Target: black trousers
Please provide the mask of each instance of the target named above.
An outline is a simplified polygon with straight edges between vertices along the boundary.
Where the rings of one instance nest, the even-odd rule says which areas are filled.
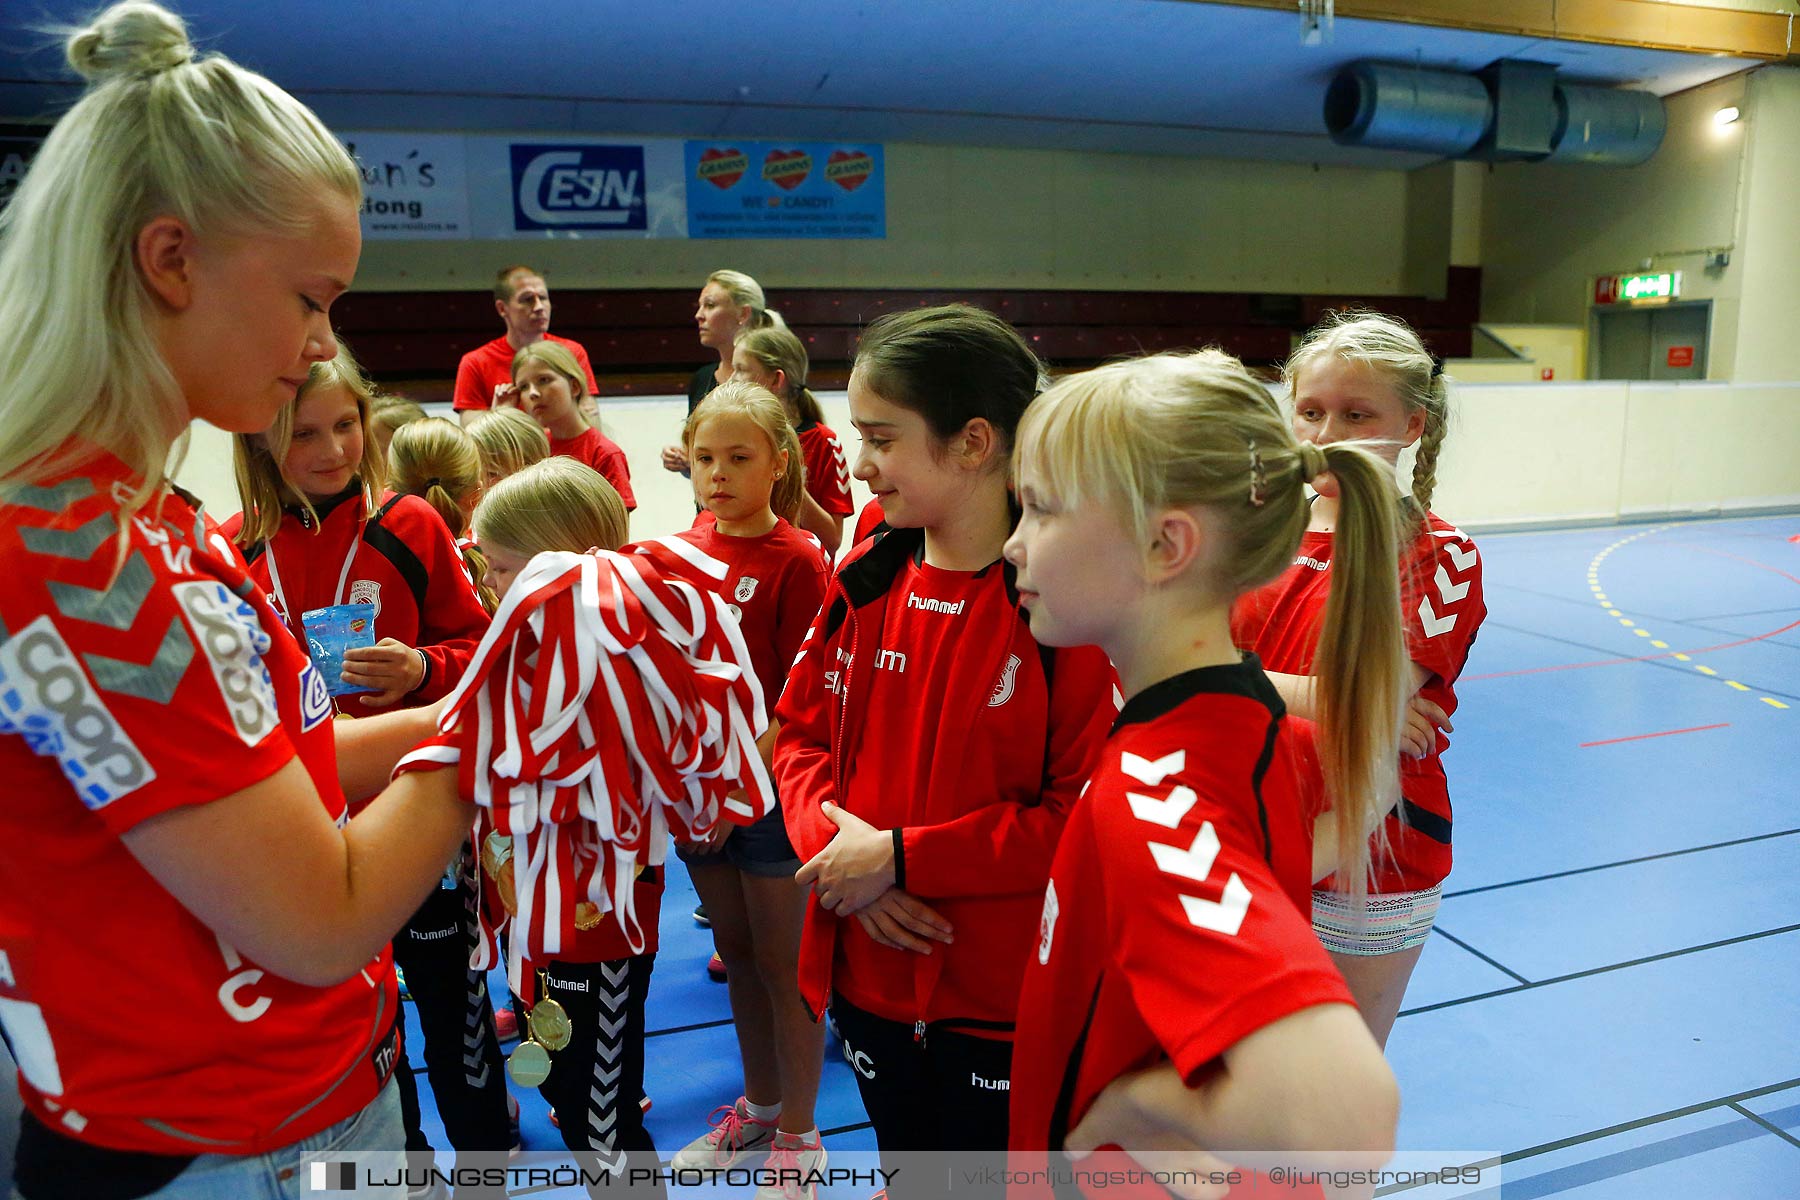
[[[843,1054],[855,1071],[859,1089],[887,1169],[900,1167],[887,1156],[901,1151],[1005,1151],[1008,1139],[1012,1040],[959,1032],[954,1021],[928,1027],[923,1038],[916,1038],[913,1024],[883,1019],[837,997],[830,1008],[843,1042]],[[905,1193],[906,1172],[899,1171],[889,1194]]]
[[[423,1034],[425,1068],[451,1145],[458,1151],[507,1151],[511,1145],[504,1068],[484,973],[468,967],[477,932],[471,891],[466,883],[434,891],[393,940],[395,959],[404,972]],[[398,1065],[408,1150],[430,1150],[421,1130],[419,1102],[408,1050]]]
[[[654,1167],[658,1161],[654,1143],[644,1124],[642,1108],[646,1025],[645,1008],[655,957],[652,953],[597,963],[549,962],[540,994],[562,1005],[573,1029],[568,1047],[551,1053],[551,1073],[538,1091],[556,1112],[563,1142],[589,1171],[623,1172],[629,1153],[631,1167]],[[664,1195],[664,1187],[640,1183],[629,1192],[634,1196]],[[629,1178],[617,1173],[612,1191],[621,1193]]]

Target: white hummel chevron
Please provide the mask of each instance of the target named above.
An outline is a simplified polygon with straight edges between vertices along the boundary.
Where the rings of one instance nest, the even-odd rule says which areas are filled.
[[[1468,581],[1454,584],[1445,568],[1441,565],[1436,569],[1435,580],[1440,594],[1445,603],[1454,603],[1461,600],[1467,595],[1470,585]]]
[[[1420,600],[1418,614],[1427,637],[1436,637],[1454,628],[1457,621],[1457,615],[1452,613],[1440,618],[1433,609],[1427,596]]]
[[[621,961],[616,967],[609,963],[602,963],[601,972],[608,982],[616,987],[626,981],[629,971],[629,965]]]
[[[615,1104],[618,1094],[618,1089],[614,1087],[605,1091],[594,1088],[590,1088],[590,1099],[601,1109],[609,1109]]]
[[[1228,878],[1220,901],[1210,901],[1183,894],[1180,898],[1188,920],[1197,927],[1231,936],[1236,935],[1247,913],[1252,894],[1234,871]]]
[[[1159,785],[1168,777],[1185,769],[1185,750],[1179,750],[1153,761],[1128,752],[1123,752],[1121,756],[1121,771],[1138,782],[1151,786]]]
[[[485,1087],[489,1078],[489,1068],[484,1063],[479,1076],[465,1075],[465,1081],[470,1088],[479,1089]]]
[[[477,1052],[463,1055],[463,1061],[466,1068],[472,1070],[481,1064],[481,1055]]]
[[[622,1074],[622,1064],[608,1070],[597,1067],[595,1074],[598,1081],[603,1084],[616,1084]]]
[[[1165,800],[1134,793],[1127,793],[1127,799],[1134,816],[1141,820],[1169,829],[1177,829],[1182,820],[1198,801],[1197,793],[1183,785],[1173,788]]]
[[[1453,542],[1447,542],[1444,548],[1447,554],[1451,559],[1458,571],[1465,571],[1477,561],[1478,552],[1472,545],[1465,550]]]
[[[616,1041],[609,1043],[602,1040],[596,1044],[597,1053],[608,1062],[618,1062],[623,1047]]]
[[[1220,848],[1220,843],[1211,821],[1204,821],[1189,848],[1185,850],[1166,844],[1151,842],[1149,847],[1158,868],[1166,873],[1198,882],[1206,881]]]

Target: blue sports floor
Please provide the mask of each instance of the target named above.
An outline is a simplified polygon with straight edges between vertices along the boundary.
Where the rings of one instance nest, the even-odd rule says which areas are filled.
[[[1800,751],[1800,515],[1478,536],[1490,612],[1462,681],[1448,765],[1455,804],[1457,859],[1440,915],[1388,1048],[1403,1090],[1401,1148],[1420,1151],[1499,1150],[1506,1154],[1504,1200],[1669,1197],[1745,1200],[1800,1196],[1800,796],[1787,770]],[[692,887],[673,863],[650,1002],[649,1127],[665,1157],[704,1129],[710,1110],[735,1098],[740,1086],[724,988],[704,978],[710,936],[691,923]],[[818,1117],[830,1147],[873,1148],[849,1065],[828,1055]],[[526,1146],[547,1151],[562,1146],[539,1097],[522,1094]]]

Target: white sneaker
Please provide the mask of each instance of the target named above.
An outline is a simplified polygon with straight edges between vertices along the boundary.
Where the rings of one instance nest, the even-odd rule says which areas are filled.
[[[776,1138],[777,1122],[755,1120],[748,1115],[746,1098],[740,1097],[734,1104],[720,1107],[711,1115],[709,1131],[677,1152],[670,1161],[674,1170],[701,1170],[729,1168],[767,1149]]]
[[[755,1200],[817,1200],[816,1174],[825,1170],[829,1158],[818,1134],[810,1142],[795,1134],[779,1131],[773,1140],[763,1169],[770,1174],[772,1182],[758,1189]]]

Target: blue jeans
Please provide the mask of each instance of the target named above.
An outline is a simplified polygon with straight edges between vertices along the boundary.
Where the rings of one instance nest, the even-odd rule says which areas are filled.
[[[382,1196],[405,1200],[406,1187],[386,1189],[363,1187],[351,1192],[314,1191],[307,1156],[329,1154],[336,1161],[356,1161],[358,1179],[365,1167],[381,1179],[399,1178],[404,1162],[405,1136],[397,1087],[392,1080],[364,1110],[306,1139],[261,1156],[200,1155],[169,1185],[151,1194],[144,1200],[322,1200],[339,1195],[361,1197]],[[14,1200],[26,1200],[15,1189]]]

